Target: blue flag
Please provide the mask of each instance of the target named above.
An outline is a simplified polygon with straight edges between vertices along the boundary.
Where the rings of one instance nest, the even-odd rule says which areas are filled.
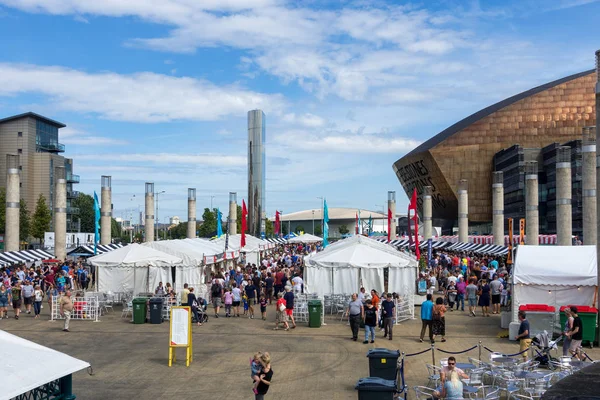
[[[218,208],[217,209],[217,237],[221,237],[223,235],[222,224],[222,214]]]
[[[95,219],[94,217],[95,224],[95,228],[94,249],[94,253],[96,256],[97,252],[97,245],[100,239],[99,231],[100,219],[101,214],[100,211],[100,207],[97,195],[95,191],[94,192],[94,203]]]
[[[324,199],[323,221],[323,226],[324,224],[323,231],[323,248],[324,248],[329,244],[328,241],[328,235],[329,229],[328,224],[329,220],[328,213],[328,209],[326,199]]]

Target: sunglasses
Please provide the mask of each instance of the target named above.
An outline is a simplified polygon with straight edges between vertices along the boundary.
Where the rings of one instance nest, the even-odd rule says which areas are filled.
[[[453,366],[456,364],[454,363],[448,363],[449,366]]]

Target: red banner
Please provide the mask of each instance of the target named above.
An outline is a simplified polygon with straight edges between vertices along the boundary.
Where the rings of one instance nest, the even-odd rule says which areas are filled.
[[[420,258],[419,238],[418,231],[418,224],[417,201],[417,192],[416,188],[414,188],[412,197],[408,207],[408,222],[409,228],[408,226],[409,241],[411,244],[413,243],[412,236],[411,220],[414,222],[415,238],[414,237],[415,251],[417,262]],[[415,213],[411,217],[411,209]]]
[[[276,211],[275,218],[274,232],[276,236],[279,236],[280,232],[280,212],[278,211]]]
[[[245,247],[246,243],[246,238],[245,234],[247,229],[247,216],[248,214],[245,202],[246,201],[242,200],[242,211],[241,232],[241,240],[240,244],[241,248]]]
[[[389,242],[393,236],[392,235],[391,230],[392,214],[391,209],[388,208],[388,233],[387,237],[388,241]],[[394,231],[394,235],[395,237],[395,233]]]
[[[355,233],[357,236],[359,232],[358,219],[358,215],[356,212],[355,216],[356,215],[355,229]]]

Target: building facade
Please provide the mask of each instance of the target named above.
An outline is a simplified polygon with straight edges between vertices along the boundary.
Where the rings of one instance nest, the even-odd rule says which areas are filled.
[[[266,203],[265,198],[266,165],[265,158],[266,120],[264,112],[260,110],[252,110],[248,112],[248,220],[248,232],[255,237],[264,237],[265,233],[265,227],[266,211],[264,207]]]
[[[492,209],[492,174],[494,166],[494,156],[500,151],[518,144],[521,149],[541,149],[554,143],[562,143],[581,139],[583,127],[595,125],[595,89],[596,77],[593,69],[545,84],[509,98],[484,109],[458,122],[422,144],[393,164],[394,171],[408,196],[412,195],[413,188],[417,188],[419,195],[418,213],[422,214],[421,195],[425,186],[432,186],[433,225],[442,227],[444,233],[448,233],[457,225],[458,211],[457,185],[462,178],[468,181],[468,215],[471,233],[486,234],[491,233]]]
[[[73,173],[73,160],[60,155],[65,151],[65,146],[59,142],[59,129],[67,126],[63,124],[32,112],[22,114],[0,119],[0,187],[6,188],[6,154],[19,154],[20,184],[20,196],[27,204],[29,211],[33,213],[40,193],[45,197],[48,205],[53,214],[54,192],[54,175],[56,167],[65,167],[67,182],[67,231],[76,232],[78,228],[77,221],[73,221],[73,214],[77,214],[78,210],[71,206],[71,201],[78,197],[78,192],[73,190],[73,185],[79,183],[79,176]]]

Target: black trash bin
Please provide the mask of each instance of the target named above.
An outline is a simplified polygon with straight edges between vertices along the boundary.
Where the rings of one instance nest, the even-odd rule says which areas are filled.
[[[396,384],[395,380],[388,380],[376,377],[368,377],[364,378],[360,378],[355,387],[358,392],[358,400],[394,400],[394,396],[396,392]]]
[[[400,355],[400,350],[391,350],[384,348],[373,348],[368,351],[367,356],[369,359],[369,369],[370,377],[376,377],[388,380],[396,380],[397,374],[397,362]]]
[[[163,298],[158,297],[154,297],[149,300],[150,316],[150,322],[153,324],[162,324],[162,316]]]

